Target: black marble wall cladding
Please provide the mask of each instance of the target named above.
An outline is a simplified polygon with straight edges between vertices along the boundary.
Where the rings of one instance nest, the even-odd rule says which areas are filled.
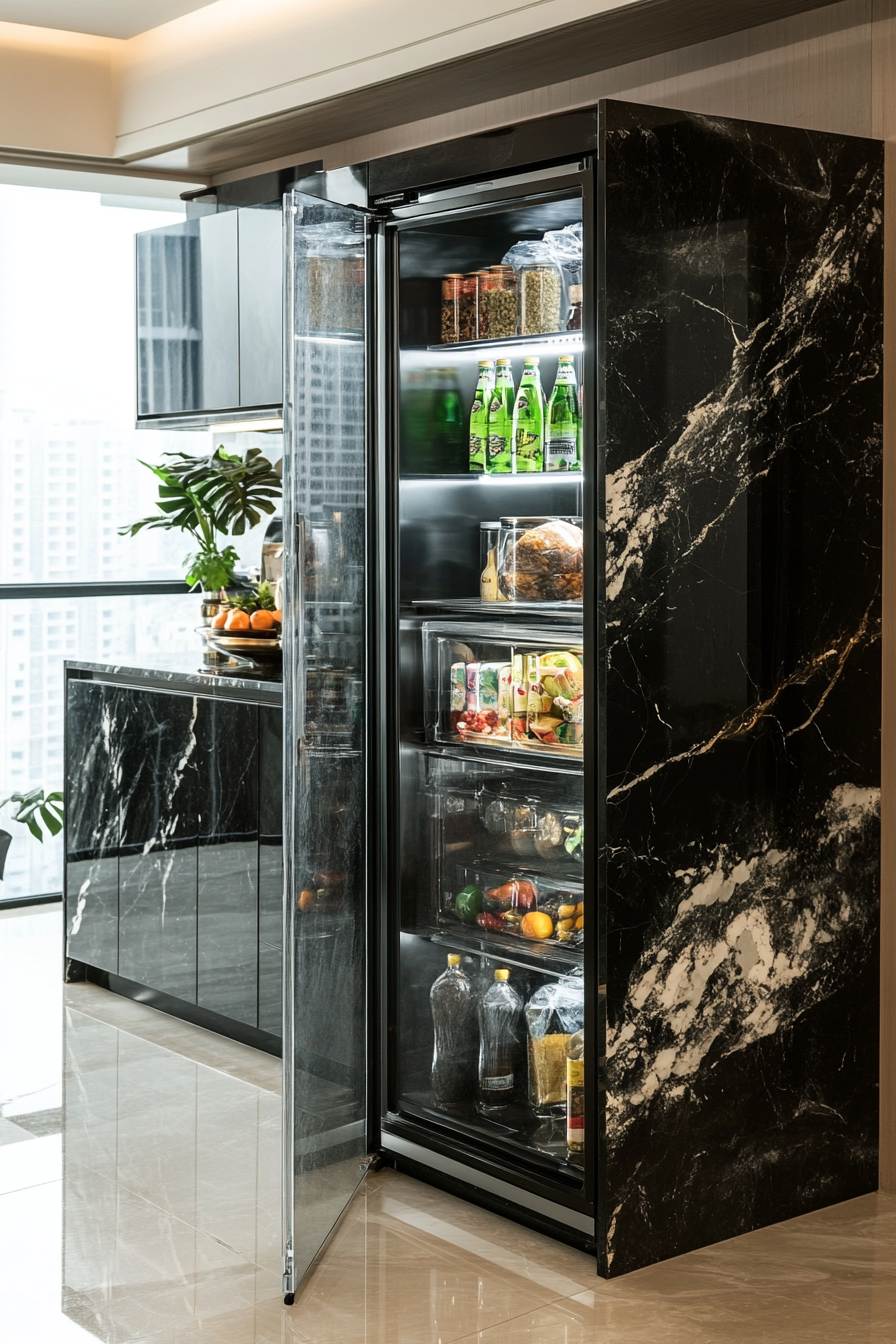
[[[121,705],[121,690],[89,682],[68,682],[66,702],[67,736],[65,868],[66,955],[112,973],[118,971],[119,863],[118,789],[122,771],[120,747],[116,731]]]
[[[258,705],[203,700],[197,722],[199,819],[198,890],[198,1005],[254,1026],[258,1015],[258,752]]]
[[[126,721],[122,726],[122,778],[119,798],[120,820],[119,900],[120,935],[119,974],[189,1002],[196,1003],[198,810],[196,725],[200,706],[199,698],[143,691],[128,696]]]
[[[607,1020],[600,1247],[603,1272],[614,1275],[877,1187],[877,977],[880,671],[882,148],[878,143],[610,103],[604,109],[606,196],[603,287],[606,487],[607,802],[605,819]]]

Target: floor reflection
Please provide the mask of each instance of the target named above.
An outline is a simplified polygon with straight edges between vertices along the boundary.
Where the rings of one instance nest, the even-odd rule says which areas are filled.
[[[758,1344],[892,1344],[896,1314],[896,1198],[871,1196],[701,1251],[607,1284],[596,1280],[592,1258],[389,1170],[368,1178],[291,1309],[282,1304],[279,1263],[279,1061],[87,985],[63,989],[58,980],[61,921],[57,910],[0,913],[0,1339],[7,1344],[429,1344]]]

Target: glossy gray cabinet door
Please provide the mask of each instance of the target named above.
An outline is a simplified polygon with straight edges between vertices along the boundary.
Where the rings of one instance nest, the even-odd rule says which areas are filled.
[[[238,210],[239,323],[240,406],[244,407],[278,405],[282,402],[283,314],[282,213],[279,204],[272,208],[257,207]]]
[[[70,680],[67,686],[66,723],[67,749],[67,775],[65,787],[65,881],[66,951],[69,957],[99,969],[118,973],[119,884],[119,845],[118,778],[120,763],[117,724],[121,708],[122,690],[88,681]]]
[[[122,768],[119,805],[120,827],[119,888],[119,974],[129,979],[191,1003],[196,1003],[197,910],[197,798],[196,721],[199,703],[193,697],[137,691],[127,693],[127,709],[121,728]]]
[[[238,211],[229,211],[200,217],[199,222],[201,286],[201,405],[204,410],[229,409],[239,405],[239,294],[238,267]]]
[[[137,415],[143,417],[186,412],[202,408],[202,342],[200,238],[199,219],[136,234],[137,383]]]
[[[198,758],[198,966],[197,1001],[200,1006],[255,1027],[258,1022],[258,706],[200,699],[197,722]]]

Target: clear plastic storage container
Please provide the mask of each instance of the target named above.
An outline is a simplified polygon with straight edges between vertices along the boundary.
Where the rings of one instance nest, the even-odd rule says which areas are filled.
[[[526,602],[581,602],[583,594],[583,551],[584,541],[581,517],[505,517],[501,519],[498,549],[498,579],[499,593],[504,600]]]

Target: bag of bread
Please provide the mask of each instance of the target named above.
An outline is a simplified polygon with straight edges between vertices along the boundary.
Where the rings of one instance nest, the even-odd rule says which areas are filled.
[[[511,601],[581,602],[583,594],[583,535],[580,518],[508,518],[500,519],[498,567],[499,590],[504,599]]]

